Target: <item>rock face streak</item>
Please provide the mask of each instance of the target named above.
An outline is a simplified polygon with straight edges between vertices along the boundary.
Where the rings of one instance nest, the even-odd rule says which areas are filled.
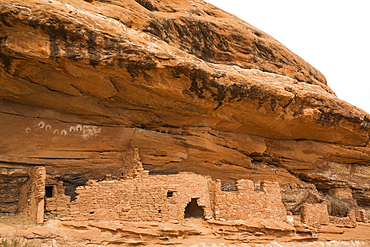
[[[313,183],[320,190],[338,187],[349,187],[360,206],[370,208],[370,147],[369,140],[370,116],[365,112],[337,98],[327,85],[323,75],[270,36],[218,8],[199,0],[172,1],[168,0],[98,0],[91,2],[68,0],[0,0],[0,147],[1,187],[10,189],[24,183],[28,166],[45,165],[48,177],[75,185],[88,179],[102,179],[108,174],[117,174],[123,162],[124,153],[131,145],[138,148],[144,168],[155,173],[194,172],[227,182],[248,178],[254,181],[273,180],[283,185]],[[10,207],[4,199],[3,208]],[[8,183],[10,177],[13,185]]]

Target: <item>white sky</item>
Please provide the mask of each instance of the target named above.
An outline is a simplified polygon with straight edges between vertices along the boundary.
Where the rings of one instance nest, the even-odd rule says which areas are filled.
[[[252,25],[268,34],[276,39],[289,49],[298,55],[324,74],[330,87],[334,90],[338,97],[370,113],[370,0],[309,0],[302,1],[292,0],[207,0],[206,1],[224,10],[237,16]]]

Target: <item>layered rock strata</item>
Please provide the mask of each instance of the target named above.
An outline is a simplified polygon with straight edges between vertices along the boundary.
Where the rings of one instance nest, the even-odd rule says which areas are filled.
[[[0,0],[0,159],[2,188],[9,179],[21,186],[27,177],[29,167],[42,165],[46,167],[47,179],[56,183],[60,181],[73,192],[78,185],[83,185],[89,179],[104,179],[108,174],[116,176],[123,162],[125,152],[132,146],[138,147],[144,168],[158,174],[184,172],[193,172],[229,183],[241,179],[250,179],[257,183],[268,179],[298,189],[313,184],[324,194],[331,188],[351,188],[359,205],[365,208],[369,207],[370,147],[369,140],[370,116],[365,112],[337,98],[328,86],[322,74],[270,36],[218,8],[199,0],[172,1],[128,0],[93,1],[51,0]],[[3,211],[16,212],[19,191],[10,194],[0,202]],[[292,199],[286,203],[299,205],[299,198]]]

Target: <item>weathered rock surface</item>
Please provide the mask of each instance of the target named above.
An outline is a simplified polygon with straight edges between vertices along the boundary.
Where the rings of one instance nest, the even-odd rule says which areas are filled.
[[[244,178],[256,181],[273,180],[286,184],[314,183],[321,190],[336,187],[351,187],[360,206],[370,206],[370,147],[369,140],[370,116],[365,112],[337,98],[327,85],[323,75],[277,41],[254,27],[211,5],[199,0],[170,1],[140,0],[81,1],[71,0],[0,0],[0,164],[3,184],[12,176],[18,184],[23,183],[24,169],[34,165],[45,165],[49,175],[64,181],[104,178],[108,174],[115,174],[122,164],[123,152],[131,146],[138,146],[144,168],[159,173],[190,171],[226,181]]]
[[[369,246],[368,235],[370,229],[369,224],[361,225],[355,229],[347,228],[339,228],[332,225],[328,226],[322,226],[319,230],[303,226],[297,229],[297,234],[293,234],[294,228],[288,224],[257,220],[246,222],[241,221],[225,222],[219,221],[199,222],[195,219],[187,221],[185,225],[179,225],[167,223],[152,223],[136,222],[126,223],[111,221],[97,221],[83,222],[50,220],[44,226],[36,226],[20,220],[9,222],[0,218],[1,237],[3,232],[8,232],[7,236],[16,235],[28,240],[36,246],[86,246],[90,245],[99,246],[129,246],[133,245],[158,246],[178,245],[183,246],[195,246],[234,245],[242,242],[244,246],[259,246],[264,243],[268,246],[281,246],[294,247],[331,246],[362,247]],[[316,240],[316,242],[309,241]]]

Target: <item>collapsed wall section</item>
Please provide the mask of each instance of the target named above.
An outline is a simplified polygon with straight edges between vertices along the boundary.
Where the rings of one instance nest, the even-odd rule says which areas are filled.
[[[338,226],[351,227],[356,227],[357,223],[355,222],[361,222],[368,223],[368,218],[367,214],[365,210],[358,207],[356,200],[353,199],[352,193],[352,189],[347,187],[340,187],[338,188],[332,188],[325,193],[324,198],[325,200],[314,202],[307,200],[300,208],[301,212],[300,213],[302,223],[313,226],[322,225],[326,225],[330,223]]]

